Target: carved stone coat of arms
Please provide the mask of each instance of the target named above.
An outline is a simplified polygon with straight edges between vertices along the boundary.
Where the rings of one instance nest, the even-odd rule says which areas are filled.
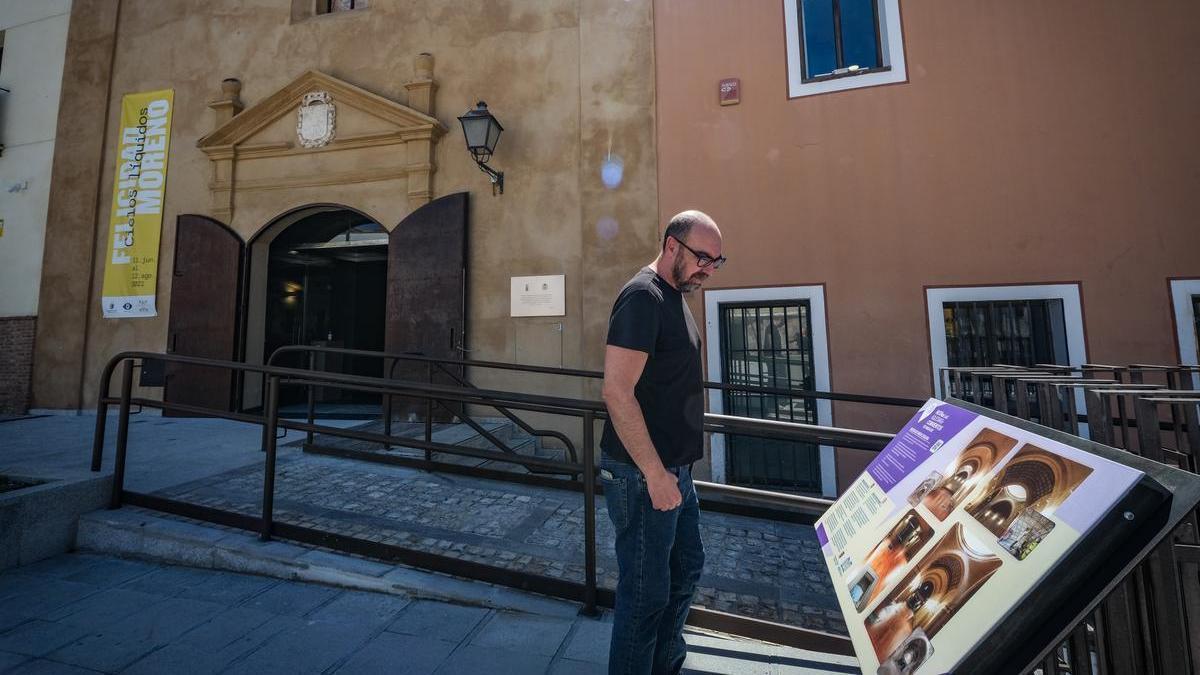
[[[326,145],[334,138],[336,111],[330,95],[326,92],[320,91],[315,91],[304,95],[298,113],[297,134],[300,145],[307,148],[318,148]]]

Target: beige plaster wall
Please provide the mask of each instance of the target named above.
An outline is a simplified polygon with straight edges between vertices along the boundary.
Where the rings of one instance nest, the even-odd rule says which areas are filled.
[[[958,2],[901,2],[908,83],[788,100],[782,1],[656,0],[660,218],[690,206],[711,212],[723,228],[729,265],[712,279],[712,288],[825,283],[832,381],[835,390],[922,398],[932,392],[924,288],[935,285],[1081,282],[1089,360],[1103,363],[1176,362],[1167,278],[1200,274],[1200,208],[1197,111],[1200,93],[1186,74],[1200,66],[1200,4],[1186,0],[1130,3],[1113,0],[1067,0],[1052,3]],[[906,414],[861,406],[837,406],[834,421],[841,426],[894,428]],[[718,80],[741,77],[741,105],[718,106]],[[862,468],[865,456],[847,454],[839,466],[842,482]]]
[[[78,407],[81,376],[84,407],[94,399],[99,371],[110,354],[126,349],[163,350],[167,329],[175,216],[184,213],[212,214],[209,159],[196,148],[196,141],[214,129],[214,115],[205,103],[218,97],[220,80],[231,76],[242,81],[241,99],[249,108],[311,68],[400,103],[406,103],[405,82],[413,78],[413,57],[424,51],[435,57],[436,116],[449,131],[434,149],[433,198],[463,190],[471,192],[469,342],[472,358],[548,362],[599,368],[609,303],[592,304],[592,297],[610,298],[638,264],[653,256],[657,213],[654,141],[654,78],[650,0],[470,0],[462,2],[374,0],[368,9],[296,20],[290,0],[190,0],[165,3],[154,0],[81,0],[94,15],[118,10],[108,102],[87,112],[89,120],[107,110],[98,177],[88,155],[100,150],[80,138],[81,160],[62,156],[56,161],[99,180],[99,196],[87,226],[75,221],[70,232],[88,242],[92,287],[82,294],[77,278],[70,294],[42,300],[64,307],[50,326],[39,325],[40,351],[77,332],[87,332],[82,367],[58,362],[35,375],[35,396],[43,407]],[[171,87],[176,92],[158,286],[159,317],[142,320],[106,320],[99,317],[100,279],[105,238],[120,97],[126,93]],[[403,180],[256,192],[237,197],[231,227],[247,239],[287,210],[310,203],[340,203],[366,212],[391,229],[412,209]],[[506,127],[492,164],[506,173],[505,194],[493,198],[486,178],[469,159],[456,118],[482,98]],[[510,275],[566,274],[567,316],[553,321],[508,318]],[[389,161],[386,148],[330,153],[317,159],[323,170],[344,171]],[[610,148],[624,158],[625,181],[616,191],[600,186],[600,161]],[[617,236],[601,240],[595,224],[602,215],[621,223]],[[279,160],[271,171],[311,171],[316,164]],[[93,81],[90,73],[67,76],[66,90]],[[98,38],[71,33],[79,54]],[[279,134],[287,133],[294,117],[279,120]],[[347,114],[347,129],[368,122]],[[553,328],[560,354],[547,350]],[[60,128],[80,115],[74,111],[59,119]],[[584,393],[578,382],[557,393]],[[62,187],[65,198],[75,193],[75,183]]]

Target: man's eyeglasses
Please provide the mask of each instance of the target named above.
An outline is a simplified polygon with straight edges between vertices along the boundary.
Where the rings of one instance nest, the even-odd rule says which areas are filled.
[[[711,266],[714,269],[718,269],[724,265],[727,261],[726,257],[722,256],[714,258],[707,254],[694,250],[678,238],[672,237],[684,248],[693,254],[697,259],[697,266],[701,268],[706,268]]]

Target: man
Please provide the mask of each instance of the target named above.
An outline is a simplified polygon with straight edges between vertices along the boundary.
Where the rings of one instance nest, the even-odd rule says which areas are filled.
[[[687,651],[681,634],[705,557],[699,531],[699,507],[691,476],[691,465],[703,457],[703,395],[699,332],[682,294],[697,289],[723,262],[721,233],[711,218],[700,211],[685,211],[672,218],[665,232],[659,256],[623,286],[611,313],[606,349],[603,394],[610,415],[602,436],[601,474],[610,517],[615,527],[619,575],[608,671],[614,674],[679,673]]]

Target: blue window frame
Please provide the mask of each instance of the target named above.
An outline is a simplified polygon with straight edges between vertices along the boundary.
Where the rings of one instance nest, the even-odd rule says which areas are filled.
[[[799,22],[803,39],[801,53],[804,82],[808,82],[885,70],[879,23],[879,9],[877,0],[799,0]]]

